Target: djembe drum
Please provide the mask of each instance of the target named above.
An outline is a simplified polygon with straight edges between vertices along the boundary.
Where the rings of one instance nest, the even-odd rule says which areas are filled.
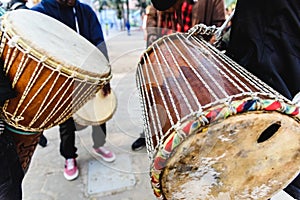
[[[73,117],[78,126],[100,125],[112,118],[116,110],[117,106],[117,99],[115,94],[112,89],[110,93],[106,96],[103,95],[101,90],[96,93],[96,95],[87,102],[75,113],[74,113]]]
[[[299,108],[266,84],[198,36],[181,33],[176,33],[160,39],[150,46],[143,54],[139,63],[136,76],[143,109],[147,150],[151,163],[150,171],[152,187],[156,196],[160,199],[187,199],[191,200],[232,199],[267,199],[271,197],[277,192],[287,186],[298,173],[300,168],[300,157],[299,150],[300,139]]]
[[[111,76],[110,66],[104,55],[92,44],[84,38],[62,23],[48,16],[38,12],[24,9],[7,12],[1,18],[1,42],[0,51],[5,73],[9,77],[12,84],[12,88],[17,92],[17,97],[6,101],[2,109],[2,116],[10,131],[16,133],[15,136],[18,150],[23,155],[31,155],[34,148],[25,141],[35,139],[29,143],[36,145],[39,138],[35,135],[45,130],[62,123],[70,117],[110,80]],[[24,147],[25,142],[30,147],[26,153]],[[27,158],[20,158],[25,161],[29,163]],[[29,165],[23,164],[25,169]],[[23,133],[26,137],[21,136]],[[21,138],[17,138],[19,134]]]

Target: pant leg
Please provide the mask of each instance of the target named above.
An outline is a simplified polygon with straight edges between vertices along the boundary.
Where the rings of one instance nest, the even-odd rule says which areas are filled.
[[[283,190],[291,196],[296,199],[300,199],[300,174],[298,174],[298,176]]]
[[[0,135],[0,191],[0,199],[3,200],[21,200],[22,198],[22,183],[24,176],[24,172],[20,163],[16,149],[16,147],[13,141],[13,138],[5,131],[4,133]]]
[[[95,126],[92,126],[92,136],[93,144],[93,148],[97,148],[103,146],[105,144],[106,140],[106,123],[103,123],[103,124]]]
[[[69,118],[68,120],[63,123],[59,125],[60,135],[60,140],[61,138],[60,145],[60,154],[66,159],[72,158],[76,158],[78,156],[76,153],[77,149],[75,146],[75,131],[76,129],[75,124],[73,118]]]

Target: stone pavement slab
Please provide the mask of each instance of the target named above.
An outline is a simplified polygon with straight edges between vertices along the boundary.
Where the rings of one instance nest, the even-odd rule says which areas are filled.
[[[119,154],[117,160],[113,163],[111,163],[112,167],[104,167],[101,163],[94,160],[89,161],[88,172],[88,194],[92,195],[98,193],[104,196],[130,189],[134,187],[136,182],[134,174],[125,172],[132,170],[131,162],[132,163],[130,155],[124,154]],[[113,169],[114,165],[121,165],[124,171],[116,171]]]

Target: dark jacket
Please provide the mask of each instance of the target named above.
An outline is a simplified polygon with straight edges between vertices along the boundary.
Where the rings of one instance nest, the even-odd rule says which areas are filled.
[[[5,73],[2,68],[3,64],[2,60],[0,63],[1,68],[0,73],[0,106],[4,106],[3,105],[6,99],[7,100],[16,97],[16,92],[12,89],[11,84],[9,79],[5,74]]]
[[[104,42],[104,38],[101,26],[97,17],[95,13],[89,5],[77,1],[74,7],[76,11],[76,16],[78,21],[79,29],[79,33],[85,38],[100,49],[108,59],[107,50]],[[73,7],[68,7],[62,6],[55,0],[43,0],[39,3],[30,9],[43,13],[56,19],[76,31],[76,27],[75,16],[73,9]],[[85,23],[88,21],[90,23]]]
[[[26,7],[26,2],[22,0],[13,0],[7,4],[7,10],[11,10],[24,9],[28,9],[27,5]]]
[[[299,82],[300,74],[300,5],[299,0],[253,0],[251,1],[241,0],[237,2],[235,13],[232,22],[232,26],[229,44],[228,45],[227,54],[244,67],[286,97],[292,99],[300,89],[300,84]]]
[[[0,106],[4,106],[3,105],[6,99],[7,100],[16,97],[16,92],[12,89],[10,80],[8,78],[3,70],[3,61],[1,61],[0,64],[0,86]],[[26,9],[28,9],[28,7],[26,7],[26,2],[25,2],[21,0],[12,0],[11,2],[7,4],[7,6],[6,10]]]

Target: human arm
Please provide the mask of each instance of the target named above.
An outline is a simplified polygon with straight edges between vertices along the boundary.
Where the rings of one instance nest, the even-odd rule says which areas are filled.
[[[148,10],[147,8],[147,14],[146,12],[147,18],[146,23],[147,41],[147,46],[151,45],[154,41],[158,39],[158,35],[157,18],[157,10],[151,5],[150,5]]]
[[[16,93],[12,88],[9,78],[5,75],[5,73],[3,69],[3,63],[1,60],[0,67],[0,106],[3,106],[4,102],[9,99],[16,97]]]
[[[214,25],[218,27],[222,25],[225,22],[226,18],[225,7],[224,0],[215,0],[214,3],[213,10],[212,14],[211,25]]]
[[[89,6],[85,5],[82,6],[86,6],[87,12],[88,10],[89,15],[84,15],[89,17],[88,18],[89,24],[88,23],[89,32],[83,34],[89,34],[88,36],[84,36],[89,39],[88,40],[96,46],[98,50],[99,50],[102,52],[106,59],[108,64],[109,64],[109,58],[106,43],[105,43],[102,29],[96,14],[94,12]],[[108,82],[102,87],[101,91],[104,96],[107,96],[111,91],[110,83]]]

